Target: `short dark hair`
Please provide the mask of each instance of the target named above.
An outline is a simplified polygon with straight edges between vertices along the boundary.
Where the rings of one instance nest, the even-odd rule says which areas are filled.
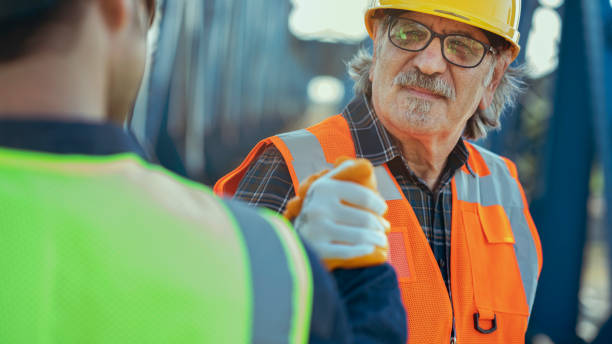
[[[20,16],[15,18],[5,19],[0,22],[0,63],[5,63],[10,62],[28,55],[34,52],[47,42],[48,38],[43,35],[48,30],[63,26],[68,28],[65,32],[72,36],[74,26],[81,22],[82,13],[86,0],[58,0],[55,4],[47,8],[37,10]],[[70,43],[73,37],[62,37],[67,38],[66,43]]]

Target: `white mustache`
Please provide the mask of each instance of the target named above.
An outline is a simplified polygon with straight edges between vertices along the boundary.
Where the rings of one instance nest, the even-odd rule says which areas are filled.
[[[401,72],[394,78],[393,85],[396,85],[404,87],[416,87],[424,89],[436,95],[444,97],[453,100],[455,99],[456,95],[455,88],[445,80],[440,77],[429,76],[416,70],[405,72]]]

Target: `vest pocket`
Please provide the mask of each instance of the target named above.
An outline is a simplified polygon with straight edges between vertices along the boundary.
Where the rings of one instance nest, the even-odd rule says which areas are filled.
[[[498,312],[518,314],[528,316],[529,310],[519,268],[514,249],[515,240],[508,216],[503,207],[497,205],[486,207],[476,204],[464,204],[462,215],[471,264],[474,298],[478,312],[486,319]]]
[[[486,207],[478,206],[478,213],[480,222],[487,241],[490,244],[515,244],[515,240],[509,219],[503,207],[498,205]]]

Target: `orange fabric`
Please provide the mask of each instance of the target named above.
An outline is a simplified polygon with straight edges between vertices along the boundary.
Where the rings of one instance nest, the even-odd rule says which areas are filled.
[[[324,150],[325,156],[328,163],[333,164],[339,157],[344,156],[355,158],[356,154],[348,124],[340,114],[329,118],[318,124],[307,129],[318,138],[320,143]]]
[[[392,225],[389,235],[390,253],[390,263],[395,268],[398,279],[402,300],[408,316],[407,326],[408,330],[408,343],[450,343],[450,334],[452,327],[452,309],[446,288],[437,264],[423,231],[420,226],[412,208],[408,205],[406,200],[388,200],[389,210],[386,218]]]
[[[275,136],[273,136],[259,142],[251,151],[244,160],[237,168],[221,178],[216,182],[213,188],[214,193],[222,197],[230,197],[234,195],[238,187],[240,182],[246,173],[250,165],[269,145],[273,144],[277,148],[289,165],[294,160],[290,152],[282,140]],[[294,185],[299,185],[297,177],[294,170],[291,167],[289,170],[292,181]]]
[[[503,208],[499,206],[485,207],[479,204],[464,202],[457,199],[456,181],[451,181],[452,191],[451,283],[452,307],[446,287],[428,242],[413,210],[401,191],[402,199],[386,201],[390,209],[385,217],[391,224],[389,239],[389,261],[396,271],[403,303],[407,313],[408,344],[432,343],[449,343],[454,314],[456,334],[460,343],[523,343],[528,320],[529,310],[513,246],[514,240],[508,217]],[[321,144],[328,162],[332,162],[341,155],[355,156],[354,146],[348,125],[341,115],[337,115],[307,129],[316,136]],[[491,174],[490,170],[480,153],[470,144],[465,142],[470,155],[468,163],[473,172],[480,178]],[[479,326],[483,329],[491,329],[493,317],[497,319],[497,330],[489,335],[474,330],[474,313],[480,313]],[[526,206],[525,213],[538,251],[541,268],[541,254],[540,241]],[[293,170],[291,153],[281,151],[289,168]],[[509,163],[510,174],[517,179],[516,169]],[[400,189],[389,169],[385,166],[390,177]],[[241,174],[233,172],[229,178],[235,178]],[[246,167],[253,161],[253,155],[248,155],[252,159],[247,161]],[[300,187],[294,179],[294,186],[296,190]],[[464,166],[463,172],[470,173]]]
[[[486,163],[479,152],[468,142],[464,141],[465,145],[468,150],[469,154],[468,162],[467,163],[475,174],[479,177],[484,177],[490,175],[490,171]],[[469,172],[465,165],[461,168],[465,173],[469,173]]]
[[[529,314],[528,304],[522,286],[520,274],[508,273],[508,270],[519,271],[518,263],[515,257],[514,248],[514,239],[509,221],[503,209],[499,206],[483,207],[477,204],[458,201],[457,203],[461,209],[463,220],[463,226],[466,230],[467,247],[469,251],[470,261],[468,262],[472,268],[473,286],[477,308],[482,319],[493,320],[493,308],[497,311],[521,314],[525,316]]]
[[[263,152],[268,143],[265,140],[258,143],[251,151],[242,163],[235,169],[217,181],[213,188],[214,193],[222,197],[231,196],[235,193],[251,162]]]
[[[504,209],[501,205],[494,205],[485,207],[477,204],[478,215],[484,231],[486,239],[489,244],[495,244],[502,243],[515,244],[515,240],[509,219]]]

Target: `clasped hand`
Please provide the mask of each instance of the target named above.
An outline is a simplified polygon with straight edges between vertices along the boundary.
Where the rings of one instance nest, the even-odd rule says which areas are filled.
[[[382,217],[387,209],[387,204],[379,194],[357,183],[332,179],[335,175],[352,165],[353,161],[346,161],[318,179],[310,186],[301,211],[295,222],[296,229],[322,259],[346,259],[368,255],[374,251],[376,247],[388,247],[387,238],[385,233],[390,224]]]

